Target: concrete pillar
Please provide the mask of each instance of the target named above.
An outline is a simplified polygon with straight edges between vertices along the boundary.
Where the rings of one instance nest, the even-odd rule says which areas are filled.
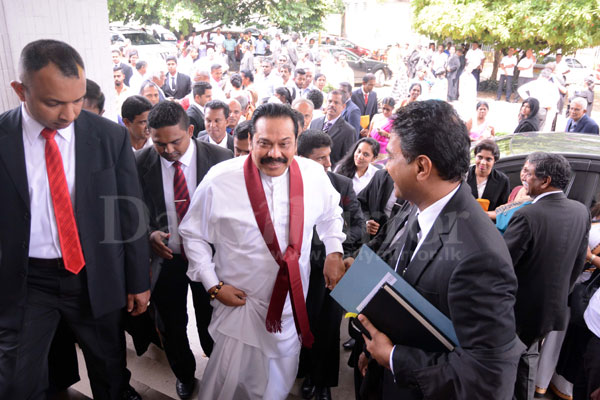
[[[114,104],[114,86],[112,75],[107,0],[0,0],[0,113],[12,109],[20,104],[10,85],[11,80],[18,80],[18,61],[22,49],[27,43],[39,39],[54,39],[66,42],[75,48],[83,58],[87,77],[99,84],[106,98],[106,116],[115,115]]]

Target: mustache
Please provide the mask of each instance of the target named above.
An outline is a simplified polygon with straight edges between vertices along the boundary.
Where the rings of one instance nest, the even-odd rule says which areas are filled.
[[[284,157],[275,158],[271,157],[263,157],[265,158],[261,158],[260,163],[263,164],[268,164],[276,162],[282,163],[286,164],[288,162],[288,158]]]

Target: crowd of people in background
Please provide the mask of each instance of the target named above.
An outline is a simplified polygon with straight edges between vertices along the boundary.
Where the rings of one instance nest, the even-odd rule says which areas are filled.
[[[226,102],[233,98],[245,106],[242,120],[246,119],[257,106],[268,101],[291,105],[297,99],[310,99],[319,103],[318,97],[323,97],[323,102],[312,111],[321,113],[328,93],[346,83],[350,85],[350,93],[355,83],[355,72],[348,64],[344,53],[331,53],[319,46],[313,37],[306,43],[295,33],[282,40],[280,33],[268,40],[262,35],[247,31],[234,38],[231,32],[222,35],[220,28],[213,32],[193,33],[177,42],[178,55],[169,56],[164,65],[151,65],[140,59],[136,49],[126,44],[113,50],[113,64],[118,111],[125,98],[134,94],[145,96],[154,104],[165,99],[179,101],[186,109],[191,105],[204,106],[204,102],[195,103],[192,87],[199,82],[210,83],[211,97]],[[478,101],[478,89],[486,56],[478,44],[458,45],[451,43],[423,45],[397,44],[388,47],[382,55],[393,72],[390,97],[394,100],[395,109],[416,100],[437,99],[451,102],[468,123],[473,141],[495,136],[495,129],[487,122],[485,114],[490,113],[489,104]],[[581,82],[566,84],[570,70],[560,50],[556,54],[556,60],[545,65],[536,79],[533,74],[537,61],[532,49],[517,50],[511,47],[504,49],[498,68],[497,102],[504,95],[506,102],[537,101],[535,118],[523,112],[526,102],[516,117],[515,132],[523,132],[527,129],[538,131],[562,131],[597,134],[597,125],[591,116],[594,97],[594,77],[587,77]],[[379,100],[375,103],[371,100],[368,114],[371,119],[382,106]],[[564,112],[568,120],[566,126],[557,126],[558,116]],[[366,92],[375,92],[367,79],[365,88]],[[354,115],[351,125],[358,129],[358,123]],[[571,101],[577,98],[585,101],[578,100],[571,107]],[[325,43],[336,44],[327,37]],[[355,104],[357,98],[351,96]]]

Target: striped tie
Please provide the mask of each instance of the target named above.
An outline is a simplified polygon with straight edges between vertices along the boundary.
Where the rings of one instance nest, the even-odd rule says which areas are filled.
[[[182,221],[188,209],[190,204],[190,200],[189,193],[187,185],[184,174],[181,168],[181,162],[176,161],[172,164],[175,169],[174,180],[174,198],[175,206],[178,218],[178,224]],[[183,243],[181,243],[181,255],[186,259]]]
[[[79,273],[84,266],[85,262],[81,247],[70,196],[63,166],[62,156],[55,140],[56,130],[51,130],[45,127],[40,134],[46,139],[45,150],[45,156],[48,179],[59,239],[65,269],[75,274]]]
[[[179,222],[183,219],[189,207],[190,201],[189,193],[187,185],[184,174],[181,168],[181,162],[176,161],[172,164],[175,169],[174,182],[174,196],[175,206],[178,217]]]

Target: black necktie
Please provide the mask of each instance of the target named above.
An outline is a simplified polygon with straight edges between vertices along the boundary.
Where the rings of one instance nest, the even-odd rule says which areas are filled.
[[[171,88],[174,92],[176,89],[176,85],[175,78],[173,75],[171,78]]]
[[[404,274],[409,264],[416,247],[418,243],[418,234],[420,231],[420,227],[418,222],[418,218],[415,216],[413,220],[409,223],[407,235],[404,244],[403,249],[396,267],[396,271],[404,276]]]
[[[391,218],[396,215],[397,212],[402,208],[402,204],[395,202],[390,213],[390,218]]]

